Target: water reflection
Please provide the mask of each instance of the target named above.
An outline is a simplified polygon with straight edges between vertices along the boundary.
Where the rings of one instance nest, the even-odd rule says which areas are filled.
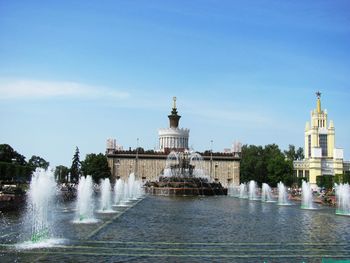
[[[146,198],[136,205],[112,220],[114,215],[98,215],[100,222],[95,225],[83,225],[68,223],[74,216],[74,211],[64,213],[60,212],[56,213],[58,225],[62,231],[62,237],[70,241],[64,246],[37,252],[48,262],[73,261],[95,262],[102,258],[106,261],[115,262],[135,261],[156,262],[259,262],[263,259],[270,262],[320,262],[324,255],[337,255],[343,258],[350,257],[349,247],[350,235],[347,217],[341,217],[333,215],[334,209],[306,210],[301,210],[298,205],[286,206],[279,206],[275,204],[224,197],[187,197],[183,198],[169,197],[151,197]],[[8,252],[5,256],[7,261],[18,261],[18,256],[24,261],[34,261],[38,254],[34,255]],[[13,216],[9,224],[10,231],[18,232],[17,227],[19,223],[17,217]],[[14,244],[16,240],[1,238],[2,243]],[[85,255],[87,251],[91,254],[89,258]],[[98,227],[100,230],[92,234]]]

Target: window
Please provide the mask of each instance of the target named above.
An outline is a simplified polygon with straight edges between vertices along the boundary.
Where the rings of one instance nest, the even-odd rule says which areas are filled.
[[[304,176],[306,179],[308,183],[309,181],[309,170],[305,170],[305,174]]]
[[[298,177],[303,177],[303,170],[298,170]]]
[[[325,134],[320,134],[319,137],[319,144],[322,150],[322,156],[324,157],[328,155],[327,146],[327,135]]]
[[[311,135],[308,135],[308,157],[311,157]]]

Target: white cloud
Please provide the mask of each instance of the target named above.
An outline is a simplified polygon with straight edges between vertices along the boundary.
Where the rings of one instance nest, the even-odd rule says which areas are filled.
[[[59,97],[89,98],[87,99],[101,98],[124,99],[129,97],[129,93],[115,90],[110,88],[94,86],[87,85],[75,82],[61,82],[49,81],[27,80],[0,80],[0,99],[41,99]]]

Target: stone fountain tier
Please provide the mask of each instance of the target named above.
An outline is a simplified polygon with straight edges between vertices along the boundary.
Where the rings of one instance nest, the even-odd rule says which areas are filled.
[[[160,176],[159,181],[153,182],[149,182],[145,184],[145,189],[146,193],[155,195],[176,196],[195,196],[202,195],[206,196],[221,195],[227,195],[227,189],[222,186],[220,182],[210,182],[205,178],[188,177],[180,176],[164,177]]]

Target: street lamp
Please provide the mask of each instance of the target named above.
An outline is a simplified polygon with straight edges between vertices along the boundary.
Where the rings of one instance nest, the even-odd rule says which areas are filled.
[[[218,163],[217,161],[215,164],[215,168],[214,173],[215,181],[218,181],[217,175],[216,171],[219,164]]]
[[[210,155],[210,176],[212,179],[213,173],[213,154],[212,156],[213,148],[213,140],[209,141],[211,142]]]
[[[119,169],[120,163],[118,159],[114,165],[115,165],[115,178],[118,179],[120,178],[119,173]]]

